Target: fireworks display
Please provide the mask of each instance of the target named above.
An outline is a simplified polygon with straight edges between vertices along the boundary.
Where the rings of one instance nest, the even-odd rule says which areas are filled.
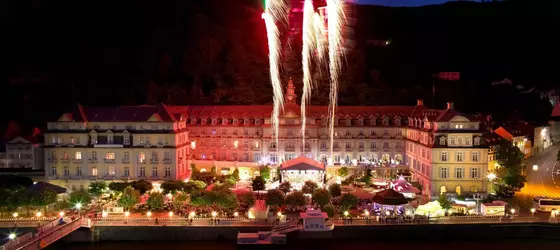
[[[303,92],[301,102],[301,118],[302,124],[301,128],[302,140],[302,145],[305,145],[306,116],[306,105],[310,99],[313,86],[313,82],[311,78],[311,74],[312,58],[314,52],[316,48],[316,38],[314,32],[314,15],[315,13],[313,4],[313,0],[305,0],[304,4],[303,13],[303,18],[302,41],[303,44],[302,53],[303,81]]]
[[[338,95],[338,86],[343,58],[343,41],[342,32],[345,22],[343,7],[344,0],[327,0],[328,30],[328,41],[329,63],[330,85],[330,101],[328,109],[329,109],[329,123],[330,157],[332,160],[334,141],[334,126]]]
[[[283,108],[284,99],[281,81],[280,70],[281,43],[279,30],[277,24],[286,18],[285,14],[287,9],[283,0],[270,0],[265,2],[265,11],[262,16],[265,21],[268,43],[269,55],[270,79],[273,90],[273,113],[271,119],[271,123],[275,133],[274,134],[276,145],[278,145],[279,127],[279,119],[280,113]]]

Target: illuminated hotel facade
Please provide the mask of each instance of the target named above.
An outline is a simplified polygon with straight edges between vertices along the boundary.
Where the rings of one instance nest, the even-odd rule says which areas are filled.
[[[434,197],[443,192],[456,192],[460,194],[486,191],[487,156],[488,150],[477,119],[457,112],[449,102],[447,109],[429,109],[420,99],[416,106],[339,106],[335,117],[334,148],[330,158],[330,149],[327,106],[308,106],[305,139],[303,144],[301,129],[300,106],[296,104],[296,97],[293,84],[290,79],[285,96],[285,106],[280,118],[279,142],[277,146],[270,121],[272,110],[272,105],[222,106],[169,106],[165,105],[125,107],[95,108],[78,106],[75,111],[62,115],[58,121],[48,123],[48,130],[45,134],[45,160],[46,178],[56,184],[73,189],[85,188],[92,180],[116,181],[146,179],[154,181],[175,180],[186,180],[190,175],[190,165],[194,164],[199,171],[208,171],[215,166],[219,174],[227,174],[238,168],[242,179],[248,180],[259,174],[259,166],[269,165],[275,168],[285,161],[302,156],[327,163],[326,178],[334,177],[338,168],[345,166],[359,174],[366,167],[373,169],[376,177],[394,179],[403,174],[422,184],[424,192]]]

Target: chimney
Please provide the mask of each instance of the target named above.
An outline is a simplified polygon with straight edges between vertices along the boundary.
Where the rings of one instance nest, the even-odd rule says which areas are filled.
[[[454,109],[454,103],[452,102],[447,102],[447,109],[449,110]]]
[[[423,106],[424,105],[423,101],[425,100],[422,99],[417,99],[417,106]]]

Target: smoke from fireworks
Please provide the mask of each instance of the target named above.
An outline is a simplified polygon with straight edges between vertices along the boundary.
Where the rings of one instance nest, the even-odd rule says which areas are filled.
[[[269,55],[270,78],[273,89],[273,113],[271,119],[271,123],[274,130],[274,136],[277,147],[278,146],[279,124],[279,118],[280,112],[283,107],[283,102],[284,100],[280,74],[280,64],[281,46],[280,35],[277,23],[278,23],[286,18],[285,12],[286,14],[287,8],[283,0],[271,0],[265,2],[265,13],[263,13],[262,17],[265,21],[268,43]]]
[[[301,129],[302,139],[302,144],[305,150],[305,142],[306,118],[306,105],[311,97],[312,87],[311,70],[312,58],[312,54],[316,47],[314,31],[314,13],[313,0],[305,0],[304,4],[303,13],[303,18],[302,41],[303,44],[302,53],[303,81],[303,90],[301,102],[301,109],[302,125]]]
[[[334,141],[334,130],[335,116],[338,94],[338,84],[341,70],[343,55],[343,50],[342,46],[343,42],[342,31],[345,21],[343,9],[343,4],[344,0],[327,0],[328,30],[329,67],[330,79],[330,96],[329,111],[330,157],[332,160]]]

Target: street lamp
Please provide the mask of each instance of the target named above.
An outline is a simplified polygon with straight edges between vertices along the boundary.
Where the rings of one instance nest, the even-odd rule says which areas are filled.
[[[278,217],[281,217],[282,215],[283,214],[279,211],[277,214]]]
[[[214,219],[217,215],[217,212],[213,211],[211,214]]]
[[[189,214],[190,219],[191,218],[195,217],[196,213],[193,211],[192,210]]]
[[[149,217],[153,216],[152,215],[151,211],[149,211],[145,214]]]
[[[234,212],[234,217],[238,217],[239,215],[239,213],[238,212]]]
[[[533,218],[536,211],[536,209],[535,208],[531,208],[530,211],[532,215]]]
[[[59,211],[59,216],[62,217],[66,214],[62,211],[60,213]]]
[[[16,234],[14,233],[10,233],[8,237],[10,240],[14,240],[16,238]]]
[[[40,211],[35,214],[36,216],[36,217],[40,218],[42,215],[42,213]]]
[[[103,218],[107,217],[108,214],[105,210],[104,212],[103,210],[102,215]]]
[[[390,211],[386,211],[385,213],[387,217],[388,216],[390,215]]]
[[[369,218],[370,212],[366,210],[365,212],[365,216],[368,216]]]
[[[82,204],[81,203],[77,203],[75,206],[75,208],[76,208],[78,212],[78,216],[80,217],[80,210],[82,206]]]
[[[489,181],[493,181],[497,177],[495,173],[489,173],[487,176],[487,177]]]
[[[169,217],[173,217],[173,212],[171,212],[173,211],[169,212]]]
[[[533,165],[532,168],[533,171],[538,171],[539,168],[538,165]]]
[[[130,212],[128,211],[127,211],[124,213],[125,217],[125,225],[128,221],[128,217],[130,216]]]
[[[348,211],[344,211],[344,216],[348,217],[347,216],[349,215],[349,212]]]
[[[516,211],[516,210],[512,208],[510,211],[512,215],[514,215]]]
[[[11,215],[15,218],[17,218],[19,214],[16,212]]]
[[[411,213],[408,209],[405,213],[406,216],[410,216],[411,214]]]

